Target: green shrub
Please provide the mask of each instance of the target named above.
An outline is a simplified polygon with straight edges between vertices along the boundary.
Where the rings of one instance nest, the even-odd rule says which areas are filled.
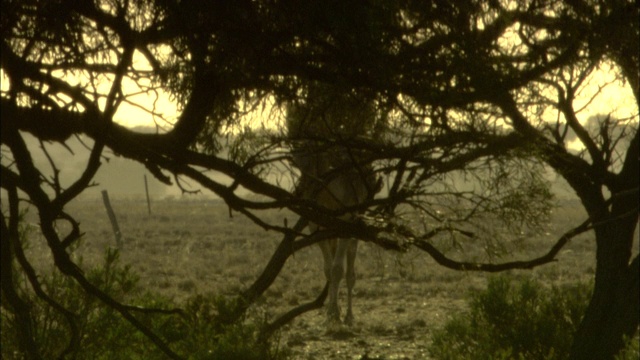
[[[543,284],[530,279],[523,280],[516,285],[504,276],[490,279],[487,289],[472,296],[469,311],[453,317],[442,330],[436,331],[429,352],[436,359],[563,359],[568,356],[573,336],[581,320],[589,300],[591,286],[584,284],[560,287],[546,288]]]
[[[65,276],[54,268],[39,277],[40,285],[50,298],[73,313],[80,342],[72,354],[79,358],[119,358],[118,349],[125,349],[125,354],[131,338],[135,336],[135,330],[118,315],[115,311],[84,291],[76,281],[69,277]],[[57,358],[72,339],[68,321],[62,313],[36,295],[24,275],[20,273],[18,267],[14,267],[16,273],[17,293],[29,305],[34,341],[42,358]],[[106,252],[104,264],[87,271],[86,279],[119,302],[128,302],[136,292],[137,277],[131,273],[129,268],[117,266],[118,252],[110,249]],[[17,345],[17,326],[12,309],[2,303],[2,355],[11,358],[21,353]]]
[[[273,344],[257,342],[258,322],[247,319],[232,323],[225,321],[235,309],[235,301],[217,297],[196,296],[186,301],[182,314],[131,311],[138,320],[157,334],[177,353],[191,359],[283,359],[287,354],[279,351]],[[80,342],[68,358],[80,359],[167,359],[165,355],[116,311],[87,293],[72,279],[53,269],[38,278],[45,292],[58,303],[73,312],[78,330]],[[16,290],[29,307],[34,341],[42,358],[58,358],[70,342],[71,332],[65,317],[36,295],[23,274],[19,272],[18,266],[14,266]],[[156,294],[145,292],[137,286],[138,278],[129,268],[118,264],[118,251],[107,250],[103,264],[88,271],[85,276],[90,282],[119,302],[147,309],[168,309],[177,307],[171,301]],[[2,359],[24,358],[19,344],[16,314],[3,297],[1,312]]]
[[[177,344],[183,351],[190,354],[189,359],[227,359],[231,360],[238,359],[254,360],[267,359],[285,359],[289,353],[280,351],[277,347],[268,342],[259,342],[257,338],[259,327],[259,322],[245,317],[236,322],[228,319],[235,318],[237,307],[236,299],[232,299],[221,296],[209,296],[197,295],[187,300],[185,304],[185,316],[181,317],[179,326],[187,330],[184,337]]]
[[[617,360],[635,360],[640,359],[640,334],[636,332],[635,336],[631,338],[626,339],[626,345],[624,349],[614,358]]]

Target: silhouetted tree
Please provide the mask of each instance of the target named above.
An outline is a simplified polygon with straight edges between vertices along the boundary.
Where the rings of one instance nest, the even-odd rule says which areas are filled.
[[[29,318],[29,309],[16,293],[11,271],[27,271],[28,263],[9,267],[22,251],[17,235],[22,196],[37,209],[41,230],[62,273],[75,279],[86,291],[118,311],[168,355],[178,357],[161,338],[137,319],[132,309],[110,298],[87,280],[66,250],[80,237],[79,225],[64,207],[91,184],[105,148],[144,164],[159,180],[169,183],[173,177],[188,177],[221,197],[231,208],[253,219],[258,226],[283,233],[284,239],[262,275],[242,294],[240,311],[247,308],[268,287],[292,252],[337,234],[354,237],[400,251],[412,245],[429,253],[440,264],[455,269],[490,271],[531,267],[552,261],[562,246],[575,234],[593,229],[597,243],[595,291],[573,347],[572,359],[610,359],[623,345],[623,335],[633,335],[638,329],[640,259],[631,252],[638,211],[638,112],[629,118],[599,117],[597,132],[587,126],[576,99],[598,69],[607,69],[630,88],[638,104],[640,30],[637,5],[630,0],[512,1],[401,2],[389,1],[148,1],[3,1],[1,18],[2,48],[2,188],[8,211],[2,215],[2,297],[18,317]],[[299,198],[268,176],[288,166],[287,139],[276,126],[288,104],[303,101],[308,85],[321,83],[363,96],[382,120],[375,137],[351,139],[315,139],[356,152],[386,178],[386,191],[357,210],[368,210],[361,222],[341,222],[338,214]],[[534,226],[548,214],[549,192],[540,174],[543,161],[571,184],[590,218],[569,231],[544,256],[526,261],[490,265],[450,260],[428,240],[437,234],[458,233],[478,237],[494,235],[479,232],[487,216],[505,227],[521,222]],[[71,183],[60,183],[58,160],[51,158],[52,176],[34,165],[22,132],[29,132],[44,142],[61,142],[78,133],[94,139],[85,172]],[[263,106],[275,125],[255,136],[230,160],[215,155],[221,150],[220,136],[230,127],[242,127],[245,113]],[[150,117],[171,129],[167,133],[142,134],[112,122],[128,102],[146,109]],[[159,92],[169,93],[179,106],[174,122],[134,96],[139,92],[152,96]],[[267,222],[259,216],[264,209],[287,207],[303,219],[292,228]],[[448,184],[456,171],[483,180],[475,192],[458,192]],[[23,348],[37,356],[27,322],[22,329]],[[299,232],[308,219],[327,229],[305,237]],[[227,186],[206,175],[204,169],[230,176],[234,182]],[[56,221],[68,221],[73,231],[60,235],[54,228]],[[572,151],[566,143],[574,133],[584,151]],[[70,347],[75,346],[73,319],[70,315]],[[240,187],[262,197],[240,196]],[[412,211],[416,218],[398,216],[399,211]],[[37,277],[29,277],[33,289],[39,289]],[[447,216],[436,210],[448,208]]]

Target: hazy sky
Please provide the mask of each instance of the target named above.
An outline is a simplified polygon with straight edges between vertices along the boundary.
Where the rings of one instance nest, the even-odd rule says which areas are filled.
[[[579,114],[579,120],[586,121],[592,115],[611,113],[616,118],[627,118],[635,115],[637,120],[637,107],[630,86],[619,81],[613,81],[615,75],[607,65],[594,73],[586,86],[584,86],[576,103],[577,108],[584,105],[603,85],[607,85],[591,104]],[[127,160],[111,156],[112,160],[104,164],[96,181],[102,185],[97,188],[107,188],[115,193],[128,194],[142,194],[143,188],[142,174],[147,172],[140,164],[134,164]],[[140,93],[140,89],[130,83],[125,90],[129,94],[139,94],[129,98],[148,110],[155,108],[155,112],[162,114],[168,121],[175,121],[177,111],[175,104],[166,93],[158,91],[151,95]],[[115,117],[116,122],[130,127],[141,126],[155,127],[156,123],[168,130],[170,126],[160,119],[138,107],[123,102]],[[84,167],[86,160],[81,156],[70,157],[67,151],[60,147],[57,155],[67,158],[63,171],[69,177],[69,181],[77,176],[78,172]],[[153,193],[157,195],[170,193],[179,194],[176,188],[170,189],[160,184],[149,176],[149,180]],[[262,122],[261,109],[248,116],[255,123]],[[555,120],[557,113],[553,110],[548,110],[545,115],[549,121]],[[2,90],[8,90],[7,80],[2,74]],[[124,178],[117,175],[127,172],[130,176]],[[122,178],[121,184],[113,180]],[[107,90],[109,84],[104,84]],[[70,158],[76,159],[70,162]],[[263,113],[268,114],[268,110]]]
[[[604,114],[611,114],[615,118],[627,118],[637,114],[638,109],[629,84],[614,80],[615,73],[609,69],[609,65],[604,65],[592,74],[583,87],[575,103],[577,110],[584,106],[600,89],[601,93],[594,98],[592,103],[580,112],[579,119],[585,122],[591,115]],[[154,126],[158,124],[166,128],[170,125],[139,108],[123,102],[115,117],[116,122],[129,127],[140,126]],[[173,122],[176,118],[177,110],[176,104],[171,100],[167,94],[159,91],[152,95],[142,94],[130,98],[147,109],[152,109],[155,104],[155,111],[164,115],[166,119]],[[246,117],[252,119],[255,124],[255,119],[260,119],[261,108]],[[557,113],[554,109],[546,113],[547,120],[554,121]],[[140,91],[134,85],[126,89],[130,93],[136,93]],[[270,112],[264,111],[265,115]]]
[[[629,84],[618,81],[614,81],[615,75],[610,64],[604,63],[590,77],[583,86],[575,104],[577,110],[588,102],[601,87],[603,91],[579,115],[579,120],[586,121],[591,115],[604,114],[610,114],[616,118],[628,118],[637,114],[638,110]],[[136,105],[123,102],[114,117],[115,122],[129,127],[144,126],[154,127],[159,126],[168,131],[178,114],[175,100],[170,98],[168,94],[160,90],[145,92],[146,89],[142,89],[131,80],[127,79],[123,81],[125,94],[130,95],[128,100]],[[258,109],[247,116],[247,122],[262,124],[264,122],[268,125],[268,120],[261,115],[262,109]],[[138,70],[150,69],[149,65],[137,55],[133,66]],[[0,72],[2,92],[8,90],[8,82],[3,72]],[[554,109],[544,113],[548,121],[555,121],[557,113]],[[111,84],[106,82],[97,90],[107,93]],[[79,79],[69,83],[76,84],[88,82]],[[263,114],[269,114],[268,108]],[[165,120],[157,116],[158,114],[163,116]],[[150,112],[154,111],[155,115]]]

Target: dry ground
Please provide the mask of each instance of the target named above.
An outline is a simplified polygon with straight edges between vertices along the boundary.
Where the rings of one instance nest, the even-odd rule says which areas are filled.
[[[469,291],[483,289],[489,275],[454,271],[439,266],[425,254],[416,250],[403,254],[385,252],[370,244],[361,243],[356,265],[358,274],[354,306],[356,323],[351,331],[329,336],[325,331],[324,316],[321,310],[307,313],[297,319],[282,332],[279,340],[291,349],[297,359],[427,359],[427,348],[433,331],[442,326],[450,315],[464,310]],[[214,200],[165,200],[153,202],[153,215],[148,215],[144,199],[125,199],[111,198],[125,239],[125,246],[121,253],[122,262],[131,265],[141,279],[140,286],[180,300],[197,293],[233,293],[248,286],[261,271],[280,240],[278,234],[264,231],[239,214],[230,217],[225,203]],[[274,317],[298,304],[314,299],[324,285],[320,252],[316,246],[297,253],[288,263],[279,278],[267,292],[259,310]],[[530,271],[513,271],[515,275],[532,275],[551,284],[569,283],[591,279],[594,272],[594,251],[592,234],[585,234],[573,240],[560,254],[559,261]],[[86,236],[79,250],[86,265],[101,261],[105,248],[116,243],[101,199],[87,199],[73,203],[68,210],[79,219]],[[519,252],[497,261],[542,255],[560,234],[585,220],[579,204],[565,201],[562,208],[556,210],[546,235],[534,236],[518,246]],[[271,211],[264,216],[281,225],[286,217],[290,225],[297,219],[286,212]],[[465,253],[451,248],[448,253],[459,258],[483,258],[482,250],[473,249]],[[32,245],[33,253],[45,253],[36,250],[43,245],[35,238]],[[51,258],[45,256],[36,260],[41,266]]]

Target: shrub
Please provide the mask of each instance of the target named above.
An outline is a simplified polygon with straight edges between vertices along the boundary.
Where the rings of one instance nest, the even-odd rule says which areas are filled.
[[[438,359],[562,359],[568,356],[573,336],[580,322],[586,308],[592,286],[585,284],[547,288],[541,283],[527,278],[515,285],[506,276],[490,279],[487,290],[472,295],[469,311],[455,316],[447,323],[443,329],[435,332],[433,342],[429,350],[431,355]]]
[[[178,326],[187,330],[184,337],[177,344],[184,352],[190,354],[189,359],[240,359],[244,360],[283,359],[287,357],[289,353],[280,351],[274,344],[267,342],[260,342],[257,338],[260,322],[245,317],[237,321],[229,321],[236,318],[237,304],[236,300],[218,296],[209,296],[197,295],[187,300],[185,307],[185,313]]]
[[[635,336],[627,339],[625,339],[626,345],[624,349],[614,358],[617,360],[635,360],[640,359],[640,335],[637,331]]]
[[[132,326],[122,319],[117,312],[84,291],[76,281],[53,268],[38,278],[42,288],[52,300],[72,312],[78,332],[79,345],[72,350],[72,357],[100,359],[122,358],[140,345],[131,339],[136,339],[136,331]],[[65,350],[72,337],[67,318],[59,311],[35,294],[26,278],[15,266],[17,289],[17,294],[29,305],[34,342],[38,348],[38,353],[44,358],[57,358]],[[134,297],[139,295],[136,285],[138,278],[128,268],[117,265],[119,256],[116,250],[110,249],[106,251],[103,264],[90,270],[86,274],[87,280],[116,300],[122,302],[135,302]],[[7,358],[20,357],[21,351],[18,347],[16,316],[12,309],[3,302],[2,307],[2,356]]]
[[[247,319],[233,323],[224,320],[236,309],[234,301],[218,297],[195,296],[182,304],[185,308],[180,314],[142,311],[133,311],[137,319],[156,333],[176,352],[191,359],[282,359],[287,355],[268,342],[257,342],[258,322]],[[79,344],[67,357],[79,359],[166,359],[165,355],[116,311],[87,293],[72,279],[54,269],[38,277],[43,289],[56,302],[73,312],[80,340]],[[69,344],[71,337],[67,319],[49,304],[36,295],[23,274],[14,266],[16,290],[19,295],[28,305],[34,340],[41,358],[58,358]],[[147,309],[173,309],[177,305],[157,294],[145,292],[137,285],[138,278],[129,268],[118,264],[118,251],[110,249],[106,253],[103,264],[88,271],[85,276],[90,282],[119,302]],[[23,358],[25,355],[19,345],[18,328],[15,311],[2,299],[1,317],[2,359]]]

